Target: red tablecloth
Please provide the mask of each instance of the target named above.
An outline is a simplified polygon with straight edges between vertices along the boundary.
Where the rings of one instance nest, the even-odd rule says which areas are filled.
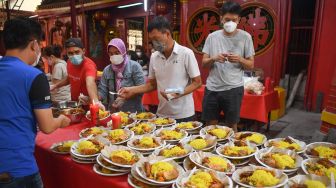
[[[127,182],[127,175],[120,176],[114,177],[107,177],[101,176],[97,174],[93,171],[93,164],[80,164],[73,161],[69,155],[60,155],[52,152],[48,148],[54,143],[66,140],[74,139],[78,139],[80,130],[89,127],[89,122],[83,122],[83,123],[72,125],[66,128],[60,129],[49,135],[46,135],[42,133],[38,133],[36,140],[35,156],[38,164],[44,185],[47,188],[118,188],[128,188],[130,187]]]
[[[241,110],[240,114],[241,118],[251,119],[266,123],[268,122],[268,113],[271,111],[279,108],[279,101],[277,92],[273,91],[274,92],[267,92],[260,95],[255,95],[249,94],[245,92],[242,102]],[[195,111],[202,112],[202,103],[204,94],[205,86],[203,85],[202,87],[193,92],[193,95],[195,107]],[[157,91],[152,91],[152,92],[144,94],[142,101],[144,105],[158,105],[159,103]]]

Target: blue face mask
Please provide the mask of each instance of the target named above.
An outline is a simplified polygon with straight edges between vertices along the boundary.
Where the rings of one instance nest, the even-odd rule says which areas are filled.
[[[83,56],[81,55],[72,55],[74,56],[69,56],[70,62],[74,65],[80,65],[83,61]]]

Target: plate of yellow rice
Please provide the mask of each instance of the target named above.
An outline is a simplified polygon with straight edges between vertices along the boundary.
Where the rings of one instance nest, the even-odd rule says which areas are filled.
[[[275,188],[284,186],[288,181],[288,177],[286,174],[281,171],[274,169],[270,169],[265,167],[257,166],[248,166],[240,169],[238,169],[233,173],[232,178],[236,183],[244,187],[253,188],[259,187],[270,188]]]

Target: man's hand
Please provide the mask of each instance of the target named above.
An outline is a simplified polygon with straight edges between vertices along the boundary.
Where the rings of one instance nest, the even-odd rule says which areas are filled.
[[[166,94],[165,92],[161,91],[160,93],[165,99],[169,101],[173,99],[176,99],[182,96],[183,95],[181,95],[177,93],[172,93]]]
[[[132,97],[136,94],[131,87],[123,87],[125,88],[121,88],[118,93],[119,93],[119,95],[121,98],[128,99]]]
[[[62,119],[61,124],[61,126],[59,127],[63,128],[68,126],[71,122],[71,120],[67,117],[63,115],[61,115],[58,117]]]
[[[99,102],[95,103],[98,105],[99,109],[100,109],[104,111],[105,111],[105,107],[101,102],[100,100]]]
[[[53,91],[57,89],[55,88],[57,88],[55,84],[51,84],[50,87],[50,91]]]
[[[113,102],[112,106],[113,108],[118,109],[124,104],[125,100],[125,99],[119,97]]]
[[[227,54],[226,54],[222,53],[224,54],[219,54],[214,57],[213,56],[213,60],[217,62],[224,63],[227,59]]]
[[[235,63],[240,63],[242,58],[242,57],[236,54],[230,54],[226,57],[228,57],[228,61]]]
[[[90,102],[90,97],[86,96],[81,94],[78,98],[79,102],[83,105],[88,105]]]

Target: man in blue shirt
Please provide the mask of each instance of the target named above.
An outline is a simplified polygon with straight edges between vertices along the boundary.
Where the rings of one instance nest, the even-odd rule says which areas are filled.
[[[3,33],[3,39],[6,50],[6,54],[0,61],[0,76],[2,79],[0,82],[0,161],[0,188],[38,188],[43,187],[39,171],[34,156],[35,139],[38,125],[40,131],[47,134],[52,132],[58,128],[68,126],[71,120],[62,115],[57,118],[53,118],[51,109],[51,105],[49,85],[46,76],[39,70],[33,67],[37,64],[41,54],[41,49],[39,45],[41,38],[42,30],[38,22],[27,18],[16,18],[5,22]]]

